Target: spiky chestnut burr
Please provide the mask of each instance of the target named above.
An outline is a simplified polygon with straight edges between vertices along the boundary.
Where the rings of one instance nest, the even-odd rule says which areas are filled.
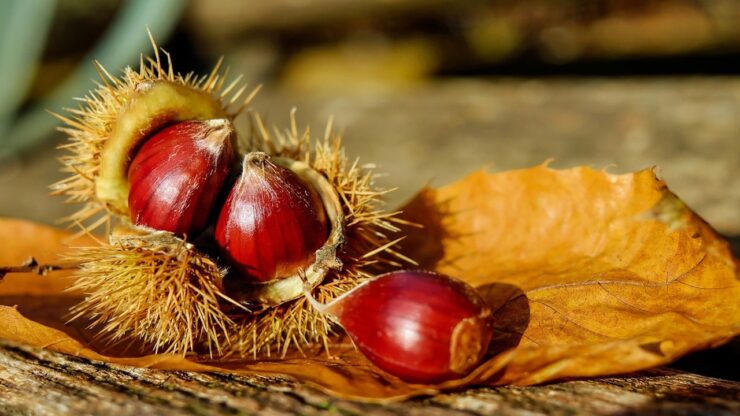
[[[186,121],[167,127],[148,138],[135,155],[128,171],[128,178],[130,185],[128,200],[131,219],[133,223],[158,230],[171,232],[177,235],[194,237],[205,228],[214,204],[230,171],[233,156],[232,143],[234,132],[231,122],[223,118],[203,121]]]
[[[358,349],[380,368],[406,381],[421,383],[435,383],[464,376],[476,366],[486,352],[492,335],[491,313],[484,300],[467,284],[444,275],[423,271],[412,271],[404,270],[381,275],[360,285],[326,305],[318,303],[306,292],[311,303],[322,312],[333,315],[351,337]]]
[[[252,355],[277,349],[285,351],[291,346],[318,342],[328,346],[333,325],[302,298],[302,276],[310,282],[318,299],[325,303],[370,277],[380,268],[397,267],[409,260],[395,250],[401,221],[395,212],[383,211],[380,200],[387,191],[376,187],[371,166],[346,159],[339,137],[332,135],[329,125],[323,142],[313,143],[307,130],[300,133],[292,116],[289,131],[271,138],[255,113],[256,129],[246,140],[232,143],[237,154],[258,150],[268,153],[275,164],[288,168],[316,190],[322,199],[330,229],[326,242],[316,253],[316,260],[299,274],[265,283],[240,285],[238,293],[229,291],[230,276],[223,277],[218,260],[205,253],[206,247],[196,247],[175,236],[146,228],[129,226],[129,169],[136,152],[157,132],[168,126],[190,120],[233,119],[247,106],[257,90],[241,102],[235,102],[246,89],[239,86],[239,77],[227,84],[218,64],[208,76],[181,75],[174,72],[168,56],[154,45],[154,58],[143,57],[138,69],[125,68],[121,76],[113,76],[98,64],[102,82],[65,116],[56,115],[67,125],[60,129],[69,135],[69,143],[62,146],[68,153],[60,158],[69,177],[53,185],[54,194],[66,196],[68,202],[82,204],[81,209],[66,219],[86,234],[103,225],[108,232],[118,224],[124,227],[122,237],[131,236],[136,243],[130,244],[115,236],[76,258],[82,263],[76,279],[87,298],[77,311],[97,322],[101,333],[118,337],[131,335],[145,341],[160,340],[161,351],[187,353],[198,347],[220,345],[226,354]],[[208,285],[217,297],[228,302],[226,294],[249,306],[251,313],[228,311],[232,324],[221,314],[211,314],[212,320],[193,319],[203,311],[211,311],[213,296],[201,297],[200,285]],[[198,286],[175,286],[183,296],[167,296],[169,283],[188,280],[187,275],[197,276]],[[188,248],[196,262],[168,261],[179,246]],[[134,276],[138,285],[136,290],[123,290]],[[189,315],[170,315],[171,310],[192,311]],[[161,260],[177,267],[156,267]],[[217,267],[198,268],[209,260]],[[196,337],[205,331],[216,337]],[[142,315],[147,317],[146,325],[140,325]],[[196,245],[208,239],[198,239]]]
[[[231,300],[223,294],[223,269],[193,245],[167,232],[119,228],[110,235],[110,244],[75,249],[67,255],[68,260],[79,264],[75,281],[70,289],[87,295],[84,300],[72,308],[73,319],[85,316],[91,320],[91,326],[98,327],[101,338],[113,342],[134,338],[142,341],[156,352],[178,353],[182,354],[201,349],[212,355],[222,352],[229,331],[233,329],[234,323],[221,308],[221,304]]]
[[[109,339],[134,338],[145,341],[157,350],[183,354],[204,348],[218,353],[228,340],[232,322],[221,309],[221,302],[229,300],[222,290],[223,269],[200,248],[173,234],[146,227],[131,226],[129,175],[132,161],[149,140],[167,127],[183,122],[220,119],[232,120],[246,108],[256,93],[256,89],[241,101],[246,86],[240,86],[240,76],[228,83],[220,61],[209,75],[176,74],[167,53],[159,50],[153,40],[154,58],[142,57],[139,69],[125,68],[120,76],[114,76],[101,66],[96,65],[102,81],[82,100],[79,108],[69,110],[68,116],[56,115],[67,125],[59,130],[68,134],[70,142],[61,147],[68,152],[59,159],[70,176],[52,186],[53,194],[65,196],[68,202],[81,204],[81,208],[65,220],[81,228],[80,234],[88,233],[105,224],[106,233],[117,229],[117,234],[109,234],[107,242],[72,254],[80,264],[74,287],[85,293],[85,300],[75,309],[76,315],[92,319],[100,333]],[[235,135],[229,135],[231,150],[242,151]]]

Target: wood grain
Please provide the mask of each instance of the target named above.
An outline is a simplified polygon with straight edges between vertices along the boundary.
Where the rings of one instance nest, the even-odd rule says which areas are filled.
[[[697,375],[670,369],[658,369],[627,377],[613,377],[587,381],[574,381],[534,387],[475,388],[466,391],[387,405],[371,404],[334,399],[316,391],[284,379],[184,372],[170,372],[105,364],[0,341],[0,414],[19,415],[177,415],[250,414],[280,415],[295,414],[419,415],[508,414],[516,415],[549,414],[704,414],[731,415],[740,413],[740,383]]]

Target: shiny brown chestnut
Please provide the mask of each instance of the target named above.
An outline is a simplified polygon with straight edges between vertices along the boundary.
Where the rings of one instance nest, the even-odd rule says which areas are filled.
[[[324,245],[329,235],[329,223],[320,194],[291,170],[274,163],[266,153],[253,152],[245,156],[241,176],[234,185],[222,209],[217,222],[215,237],[220,250],[237,273],[249,282],[268,282],[288,277],[308,268],[316,259],[316,252]]]
[[[403,270],[381,275],[355,288],[326,305],[317,302],[306,292],[309,301],[321,311],[334,316],[352,339],[359,350],[373,363],[387,372],[409,382],[422,383],[436,383],[465,376],[478,364],[488,349],[492,334],[491,313],[486,303],[474,289],[465,283],[447,276],[427,271]]]
[[[180,235],[195,236],[205,228],[214,204],[230,172],[233,159],[232,143],[234,132],[231,122],[225,119],[183,121],[165,128],[147,139],[135,155],[128,170],[130,186],[128,201],[131,220],[136,224]]]

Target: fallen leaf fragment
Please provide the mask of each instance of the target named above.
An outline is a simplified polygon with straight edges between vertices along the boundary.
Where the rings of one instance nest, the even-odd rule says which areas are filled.
[[[332,358],[318,348],[288,354],[284,359],[274,357],[257,360],[217,360],[161,354],[149,355],[134,346],[128,350],[99,344],[83,322],[66,323],[66,311],[81,295],[62,291],[70,281],[65,271],[42,277],[28,274],[8,275],[0,290],[0,338],[110,363],[171,370],[214,371],[292,377],[342,397],[379,401],[393,400],[471,384],[533,384],[570,377],[587,377],[630,372],[670,362],[691,351],[718,345],[740,333],[740,275],[728,245],[703,221],[691,211],[649,170],[616,176],[587,168],[557,170],[543,166],[495,174],[480,172],[440,189],[423,189],[404,209],[406,219],[424,225],[423,229],[409,229],[405,252],[426,267],[465,280],[478,288],[491,305],[495,318],[494,338],[488,360],[466,378],[432,386],[407,384],[378,370],[341,339],[331,348]],[[1,219],[0,236],[5,243],[0,255],[0,265],[20,264],[33,254],[41,262],[54,262],[63,251],[68,233],[20,220]],[[93,244],[92,240],[78,240],[77,244]]]

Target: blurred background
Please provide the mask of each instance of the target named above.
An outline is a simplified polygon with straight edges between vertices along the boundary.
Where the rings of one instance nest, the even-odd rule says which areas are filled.
[[[72,210],[59,199],[47,197],[47,185],[60,178],[56,147],[62,140],[57,121],[46,111],[76,105],[70,98],[84,95],[97,77],[91,61],[97,59],[116,75],[122,66],[137,64],[140,52],[151,54],[145,28],[172,54],[177,71],[207,72],[222,55],[234,74],[243,73],[251,85],[265,84],[254,105],[272,123],[285,127],[291,107],[298,107],[298,120],[320,133],[330,114],[345,135],[348,154],[376,164],[386,175],[381,184],[400,187],[389,199],[393,205],[402,203],[424,184],[441,185],[483,167],[496,171],[533,166],[551,158],[555,167],[587,165],[617,173],[655,166],[679,196],[726,235],[740,235],[740,1],[732,0],[479,0],[188,0],[0,0],[0,214],[51,223]],[[242,118],[240,125],[244,132],[249,124]]]

